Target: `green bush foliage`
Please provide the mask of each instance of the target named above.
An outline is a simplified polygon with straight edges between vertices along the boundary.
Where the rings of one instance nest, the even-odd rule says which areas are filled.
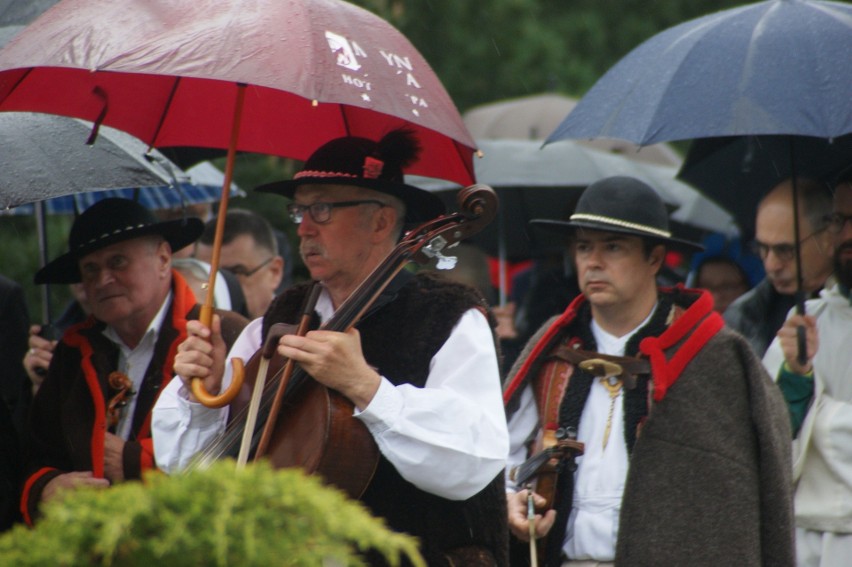
[[[20,525],[0,538],[0,565],[19,566],[202,566],[347,566],[364,565],[357,550],[376,549],[394,566],[406,555],[414,565],[425,567],[414,538],[390,531],[379,518],[372,517],[363,505],[295,469],[275,470],[264,463],[250,465],[237,472],[233,461],[220,461],[206,470],[171,476],[155,473],[147,475],[145,482],[129,482],[105,490],[79,489],[45,505],[43,518],[31,529]]]

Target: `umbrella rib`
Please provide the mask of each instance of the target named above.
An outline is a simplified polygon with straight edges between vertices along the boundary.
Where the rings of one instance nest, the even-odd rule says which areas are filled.
[[[181,76],[177,76],[170,91],[162,112],[155,128],[153,137],[148,141],[149,149],[156,145],[156,141],[162,128],[174,97],[181,80]]]
[[[339,106],[341,115],[341,119],[342,119],[345,131],[345,136],[352,136],[350,129],[345,109],[345,105],[341,104],[337,106]]]
[[[29,67],[21,76],[9,90],[1,102],[5,101],[8,97],[14,93],[21,83],[25,81],[29,74],[33,71],[34,67]]]

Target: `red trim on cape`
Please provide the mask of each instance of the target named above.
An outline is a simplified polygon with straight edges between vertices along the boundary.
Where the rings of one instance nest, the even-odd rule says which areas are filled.
[[[34,524],[33,520],[29,513],[29,502],[31,494],[31,490],[34,483],[47,473],[58,470],[53,467],[43,467],[33,474],[27,479],[22,491],[22,496],[20,502],[20,510],[24,520],[27,525],[32,527]]]
[[[709,292],[702,290],[689,290],[680,285],[676,287],[678,292],[689,291],[701,293],[699,298],[658,337],[647,337],[640,342],[639,350],[650,358],[654,388],[653,399],[657,402],[662,400],[670,387],[679,377],[686,366],[704,346],[725,324],[721,316],[713,310],[713,300]],[[671,348],[685,337],[691,331],[692,331],[673,355],[670,361],[666,360],[665,350]]]
[[[101,389],[97,374],[91,360],[93,349],[87,338],[79,333],[81,329],[90,327],[95,324],[95,317],[91,316],[85,322],[70,329],[63,338],[63,342],[80,350],[81,356],[81,368],[92,397],[94,416],[91,437],[91,464],[94,478],[104,478],[104,459],[105,433],[107,429],[105,413],[106,413],[106,405],[103,401],[104,395]]]
[[[533,364],[539,357],[550,345],[550,343],[562,328],[572,321],[576,314],[579,307],[585,300],[584,295],[578,295],[570,304],[563,313],[553,323],[535,346],[516,375],[512,379],[504,391],[503,397],[505,405],[511,399],[517,389],[523,382],[525,377]]]

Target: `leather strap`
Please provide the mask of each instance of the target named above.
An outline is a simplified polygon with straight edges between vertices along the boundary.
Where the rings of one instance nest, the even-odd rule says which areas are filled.
[[[548,357],[564,360],[576,366],[580,366],[585,370],[597,376],[618,376],[623,380],[625,388],[630,389],[635,388],[637,375],[650,375],[651,371],[650,360],[633,357],[623,357],[603,354],[598,352],[576,349],[566,345],[559,345],[550,352]],[[606,362],[617,365],[615,368]]]

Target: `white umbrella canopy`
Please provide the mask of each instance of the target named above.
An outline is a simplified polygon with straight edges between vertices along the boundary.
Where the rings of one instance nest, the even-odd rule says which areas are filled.
[[[578,100],[564,95],[552,93],[543,93],[529,96],[497,101],[477,106],[466,111],[461,117],[476,140],[490,139],[543,140],[561,123],[564,118],[577,104]],[[611,153],[621,155],[632,160],[671,166],[680,166],[682,161],[676,151],[667,144],[663,143],[641,146],[623,140],[607,139],[577,141],[586,146]]]
[[[528,140],[496,140],[478,139],[477,143],[484,156],[474,162],[477,180],[494,188],[501,200],[497,219],[473,239],[490,254],[512,260],[524,259],[548,252],[546,243],[536,240],[538,235],[527,230],[527,222],[534,218],[560,218],[570,213],[583,188],[597,180],[614,175],[624,175],[641,179],[657,190],[664,201],[673,211],[669,217],[681,226],[676,229],[709,233],[713,231],[734,237],[739,231],[731,214],[687,184],[676,179],[677,167],[640,162],[599,150],[571,141],[558,142],[541,148],[541,142]],[[439,193],[450,203],[458,186],[444,181],[424,177],[408,176],[408,183]]]

